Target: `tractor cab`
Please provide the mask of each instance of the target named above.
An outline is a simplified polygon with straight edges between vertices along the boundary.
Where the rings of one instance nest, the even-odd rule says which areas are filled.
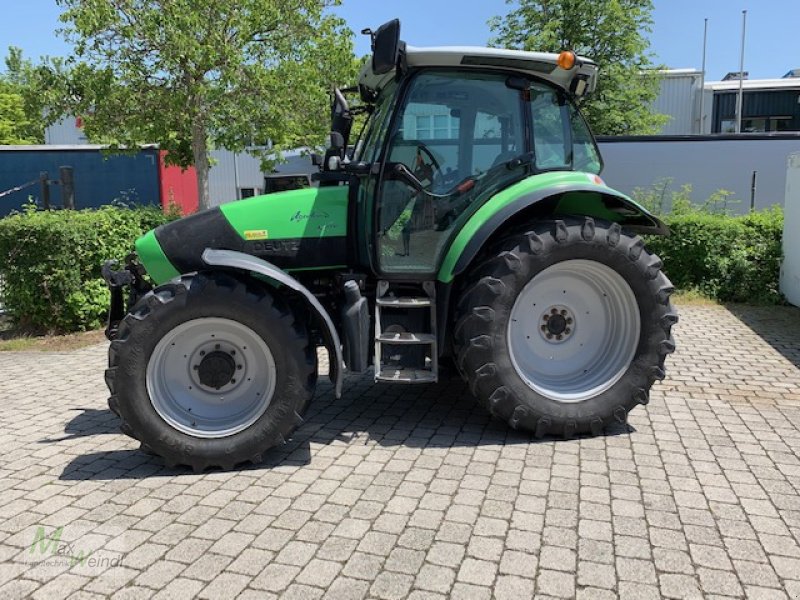
[[[399,40],[399,22],[394,20],[369,33],[374,54],[360,72],[357,87],[333,92],[331,143],[317,177],[323,186],[347,181],[357,198],[353,208],[360,207],[358,233],[369,232],[361,241],[361,254],[377,274],[392,279],[434,279],[453,236],[485,201],[500,191],[535,174],[562,171],[578,171],[597,175],[603,166],[594,140],[574,101],[595,89],[597,72],[596,64],[571,52],[552,54],[469,47],[414,48]],[[355,138],[351,140],[353,116],[359,111],[367,114],[366,123]],[[357,92],[360,105],[350,108],[344,94]]]

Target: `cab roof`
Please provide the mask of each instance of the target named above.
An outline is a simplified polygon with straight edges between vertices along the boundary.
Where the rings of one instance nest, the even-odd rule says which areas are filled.
[[[440,47],[420,47],[406,46],[404,59],[409,68],[438,67],[453,67],[495,70],[515,71],[544,79],[562,88],[569,90],[576,79],[585,81],[585,85],[580,85],[575,95],[583,95],[595,90],[598,68],[595,62],[587,58],[578,56],[572,69],[565,70],[557,65],[559,54],[494,48],[462,46]],[[385,74],[375,74],[372,69],[372,61],[367,61],[359,76],[359,85],[376,92],[380,90],[395,77],[395,70]]]

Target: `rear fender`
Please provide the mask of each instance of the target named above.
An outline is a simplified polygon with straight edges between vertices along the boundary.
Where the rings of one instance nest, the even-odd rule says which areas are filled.
[[[202,255],[203,261],[210,266],[223,267],[251,273],[257,273],[276,283],[286,286],[302,295],[311,309],[317,317],[322,327],[325,344],[331,358],[329,376],[335,387],[335,393],[337,398],[341,397],[343,382],[343,376],[342,367],[343,363],[342,348],[338,333],[329,314],[316,297],[304,286],[297,280],[279,268],[266,261],[248,254],[229,250],[222,250],[207,248]]]
[[[511,198],[506,197],[496,203],[494,198],[501,198],[500,194],[486,202],[463,226],[452,242],[436,278],[443,283],[451,283],[456,276],[464,272],[489,241],[507,228],[525,224],[524,222],[560,216],[588,216],[618,223],[629,231],[654,235],[669,235],[669,230],[665,224],[629,197],[604,185],[571,181],[530,191]]]

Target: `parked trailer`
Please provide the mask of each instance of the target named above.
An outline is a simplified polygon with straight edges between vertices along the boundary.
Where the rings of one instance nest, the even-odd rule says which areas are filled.
[[[781,290],[789,302],[800,307],[800,238],[797,234],[800,229],[800,152],[789,157],[787,164],[787,178],[785,208],[784,234],[783,243],[784,259],[781,270]]]
[[[691,184],[693,189],[692,197],[697,202],[702,202],[715,192],[723,188],[734,193],[729,199],[729,209],[742,215],[753,207],[758,210],[767,208],[775,204],[783,205],[786,186],[786,165],[789,154],[800,152],[800,132],[781,134],[700,135],[684,136],[622,136],[597,138],[606,164],[602,176],[608,184],[630,196],[636,188],[653,189],[669,182],[665,197],[669,199],[670,191],[677,191],[685,184]]]

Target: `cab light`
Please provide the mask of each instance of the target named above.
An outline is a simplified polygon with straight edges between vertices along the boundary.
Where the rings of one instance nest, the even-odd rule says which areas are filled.
[[[574,52],[570,51],[562,51],[559,55],[557,61],[557,65],[561,68],[565,70],[570,70],[575,66],[576,60],[576,56]]]

